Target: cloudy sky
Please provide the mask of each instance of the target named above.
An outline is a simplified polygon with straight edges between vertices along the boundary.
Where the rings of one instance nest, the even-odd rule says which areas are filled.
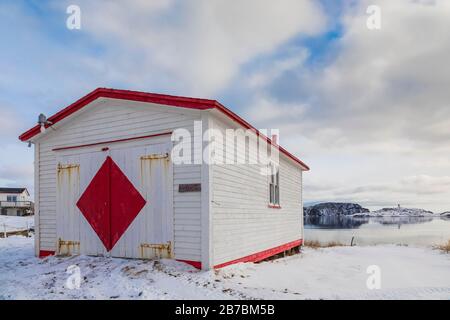
[[[187,0],[34,1],[2,0],[0,4],[0,130],[0,186],[33,186],[33,152],[16,138],[19,134],[33,125],[40,111],[50,115],[97,87],[112,87],[217,99],[259,128],[280,128],[280,143],[311,165],[311,171],[305,174],[305,201],[353,201],[373,209],[398,204],[440,211],[450,210],[450,17],[450,1],[446,0],[239,0]],[[70,3],[81,7],[81,30],[66,29],[67,7]],[[371,30],[366,26],[368,5],[378,5],[381,10],[381,30]]]

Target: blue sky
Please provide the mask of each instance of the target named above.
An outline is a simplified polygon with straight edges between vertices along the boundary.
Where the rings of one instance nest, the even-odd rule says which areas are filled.
[[[33,152],[16,139],[19,134],[34,124],[39,113],[50,115],[97,87],[113,87],[217,99],[252,122],[257,128],[280,128],[280,143],[309,163],[312,169],[305,177],[305,201],[354,201],[371,208],[400,204],[439,211],[450,210],[450,136],[448,128],[450,124],[449,92],[450,74],[447,55],[450,49],[450,4],[444,0],[317,1],[309,0],[260,1],[248,0],[233,4],[225,0],[203,1],[156,0],[152,1],[6,1],[0,2],[0,33],[2,40],[0,55],[0,142],[3,152],[0,162],[0,185],[27,186],[32,190]],[[372,3],[382,9],[382,29],[373,31],[366,28],[367,8]],[[81,30],[66,29],[66,7],[75,3],[81,7]]]

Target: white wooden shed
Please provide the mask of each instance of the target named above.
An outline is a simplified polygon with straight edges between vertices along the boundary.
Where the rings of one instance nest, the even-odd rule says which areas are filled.
[[[35,145],[35,202],[36,254],[41,257],[53,254],[80,254],[135,258],[173,258],[203,269],[219,268],[232,263],[258,261],[301,245],[303,236],[302,172],[309,170],[308,166],[217,101],[113,89],[99,88],[22,134],[19,139]],[[231,148],[223,140],[217,139],[217,133],[227,136],[229,128],[235,130],[236,139],[244,138],[247,142],[252,139],[268,149],[269,162],[220,163],[217,156],[226,157],[233,151],[233,159],[251,159],[254,155],[249,143]],[[191,152],[192,163],[175,161],[172,153],[176,144],[185,148],[181,153],[184,158]],[[176,137],[180,130],[192,134],[192,140]],[[275,165],[270,157],[279,150],[279,160]],[[266,169],[273,170],[276,165],[275,174],[261,174]],[[194,159],[199,153],[201,159]]]

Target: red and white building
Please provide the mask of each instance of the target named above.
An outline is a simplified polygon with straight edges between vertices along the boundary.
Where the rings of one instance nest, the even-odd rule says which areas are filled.
[[[172,158],[173,132],[181,128],[191,133],[194,141],[183,141],[193,154],[206,149],[210,143],[201,136],[211,128],[224,134],[226,129],[252,129],[256,141],[268,143],[270,150],[278,147],[244,120],[216,101],[121,90],[99,88],[49,118],[44,127],[37,125],[21,135],[20,140],[35,144],[35,203],[36,255],[67,254],[106,255],[131,258],[171,258],[186,262],[203,269],[216,268],[238,262],[258,261],[301,245],[303,235],[302,172],[309,170],[308,166],[284,149],[279,148],[278,175],[263,175],[260,170],[273,164],[224,164],[202,161],[193,163],[175,164]],[[230,153],[223,143],[217,141],[211,146],[217,155]],[[237,157],[252,157],[247,144],[244,149],[237,148]],[[202,132],[196,132],[195,126],[200,120]],[[205,152],[204,158],[212,157],[211,153]]]

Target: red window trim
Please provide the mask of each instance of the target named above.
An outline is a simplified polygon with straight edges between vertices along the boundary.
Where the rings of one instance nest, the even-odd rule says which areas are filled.
[[[280,209],[283,208],[279,205],[272,204],[268,204],[268,208],[276,209]]]

